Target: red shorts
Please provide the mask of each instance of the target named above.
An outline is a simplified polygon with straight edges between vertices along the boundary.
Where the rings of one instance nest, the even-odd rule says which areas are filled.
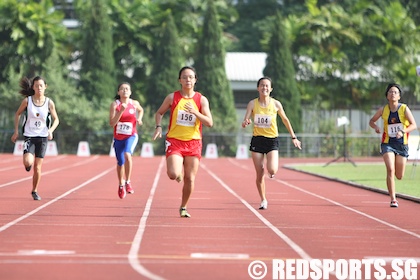
[[[177,154],[183,157],[190,156],[199,157],[197,158],[201,159],[202,149],[202,142],[201,140],[197,140],[195,139],[187,141],[183,141],[172,138],[166,138],[165,144],[166,148],[165,146],[166,157],[171,156],[169,155]]]

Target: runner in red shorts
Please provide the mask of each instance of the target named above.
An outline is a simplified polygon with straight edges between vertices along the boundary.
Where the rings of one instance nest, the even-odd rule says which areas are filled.
[[[183,181],[182,200],[180,208],[180,216],[188,218],[192,217],[187,211],[187,204],[194,189],[194,184],[196,175],[201,157],[202,147],[202,125],[212,127],[213,121],[209,105],[208,99],[200,93],[195,91],[194,87],[197,80],[197,76],[194,68],[185,65],[179,72],[179,81],[181,85],[181,89],[170,94],[165,98],[162,104],[155,114],[156,128],[153,138],[155,140],[162,137],[162,129],[161,122],[164,114],[170,109],[170,117],[168,131],[166,135],[166,151],[167,173],[170,179],[179,182]]]

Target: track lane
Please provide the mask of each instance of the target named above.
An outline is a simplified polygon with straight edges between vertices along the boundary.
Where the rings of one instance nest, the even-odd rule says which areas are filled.
[[[2,249],[2,255],[7,256],[1,263],[17,263],[6,272],[0,268],[0,275],[11,272],[10,279],[76,279],[92,279],[92,274],[82,274],[83,271],[98,267],[91,272],[102,274],[101,279],[115,279],[120,275],[130,275],[135,278],[137,274],[128,265],[127,254],[138,219],[137,210],[143,207],[143,201],[135,199],[137,193],[141,195],[142,191],[141,185],[142,179],[139,175],[133,181],[133,185],[136,189],[136,193],[122,200],[117,197],[117,182],[115,170],[115,159],[104,157],[97,161],[73,157],[76,163],[74,169],[69,162],[64,163],[65,171],[58,174],[43,177],[43,199],[39,207],[46,206],[35,213],[30,212],[28,217],[0,233],[0,248],[7,248],[7,250]],[[17,268],[23,263],[27,263],[29,267],[36,266],[39,274],[29,270],[22,271]],[[58,192],[63,196],[50,199],[47,194]],[[88,166],[79,163],[88,160],[92,163]],[[32,200],[30,204],[34,207],[40,204]],[[8,241],[12,237],[16,241],[12,244]],[[143,178],[145,186],[149,182]],[[98,174],[98,179],[91,176]],[[64,182],[58,186],[56,182]],[[60,270],[56,267],[66,267]],[[54,264],[54,269],[49,268]],[[78,268],[73,270],[68,267]]]
[[[43,177],[41,185],[44,194],[42,202],[50,201],[67,191],[108,169],[109,173],[64,197],[33,215],[0,233],[0,277],[6,274],[13,279],[24,279],[30,276],[34,279],[146,279],[219,279],[249,279],[247,269],[250,262],[256,259],[269,261],[275,258],[302,258],[246,205],[254,209],[260,204],[255,184],[255,176],[251,160],[219,159],[215,160],[203,159],[196,181],[196,188],[189,205],[191,220],[177,217],[182,185],[168,179],[164,167],[158,172],[162,157],[147,159],[135,157],[133,185],[136,193],[122,200],[118,199],[116,187],[115,158],[101,157],[91,164],[67,169]],[[406,217],[405,211],[418,211],[418,204],[410,204],[404,200],[399,209],[389,209],[385,195],[368,192],[323,179],[286,170],[282,168],[274,180],[266,180],[270,208],[266,211],[255,211],[294,242],[313,258],[337,258],[383,256],[393,257],[396,253],[401,252],[400,256],[419,257],[418,238],[333,203],[333,201],[418,234],[420,226]],[[16,205],[28,203],[31,210],[38,203],[27,198],[21,191],[27,187],[17,185],[0,188],[2,197],[19,188],[9,199],[15,202],[5,207],[0,203],[1,223],[25,212]],[[138,248],[132,252],[141,219],[145,217],[145,208],[157,176],[156,191],[152,199],[142,238]],[[155,276],[139,273],[130,262],[130,257]],[[70,156],[63,165],[68,167],[74,158]],[[232,189],[238,197],[227,190],[223,184]],[[75,157],[73,162],[79,162],[85,159]],[[20,165],[19,172],[25,173]],[[215,174],[219,181],[211,173]]]
[[[274,180],[267,180],[267,191],[269,203],[269,211],[264,211],[264,216],[299,244],[314,258],[354,258],[358,259],[375,257],[388,259],[397,258],[413,258],[420,262],[420,241],[419,236],[420,224],[418,220],[413,221],[411,214],[418,210],[419,204],[409,201],[402,201],[400,208],[390,209],[387,196],[293,171],[282,168]],[[246,176],[253,168],[251,163],[247,164],[243,161],[239,163],[233,159],[229,159],[233,165],[241,165],[245,182]],[[255,183],[250,181],[249,185],[255,189],[254,198],[246,197],[259,201]],[[236,188],[239,194],[242,188]],[[227,183],[230,178],[226,177]],[[226,168],[226,164],[221,164]]]

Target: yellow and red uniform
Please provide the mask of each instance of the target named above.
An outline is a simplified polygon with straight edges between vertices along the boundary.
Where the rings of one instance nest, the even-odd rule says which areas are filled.
[[[201,158],[202,146],[202,122],[194,115],[184,110],[185,104],[190,102],[198,112],[201,110],[201,94],[197,92],[190,98],[186,98],[181,95],[180,91],[176,91],[174,94],[171,110],[168,132],[166,136],[166,157],[175,154],[182,156],[193,156]]]
[[[173,101],[171,107],[171,112],[169,126],[168,130],[167,137],[185,141],[196,139],[197,140],[202,139],[202,123],[198,120],[194,114],[189,113],[184,110],[185,103],[191,102],[195,109],[199,111],[201,110],[201,96],[202,96],[199,92],[195,92],[194,96],[190,98],[186,98],[181,95],[180,91],[176,91],[174,94]]]

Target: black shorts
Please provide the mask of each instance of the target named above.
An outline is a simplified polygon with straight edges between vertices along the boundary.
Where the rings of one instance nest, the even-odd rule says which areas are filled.
[[[273,138],[269,138],[262,136],[253,136],[251,140],[249,151],[254,152],[266,154],[274,150],[278,150],[279,148],[279,138],[277,137]]]
[[[47,146],[47,141],[48,143],[47,137],[27,137],[25,136],[23,148],[23,152],[24,154],[29,153],[33,154],[37,158],[44,158],[46,152]]]

